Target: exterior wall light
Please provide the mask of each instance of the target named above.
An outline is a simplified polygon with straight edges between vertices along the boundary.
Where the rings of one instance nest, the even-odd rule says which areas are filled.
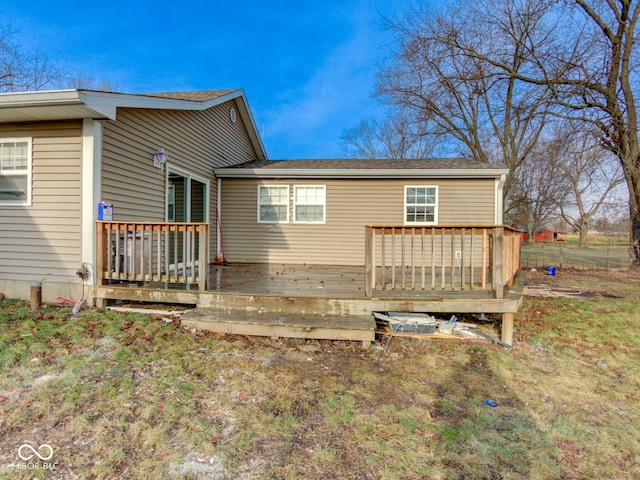
[[[154,154],[154,166],[158,167],[159,168],[163,168],[166,161],[167,154],[165,153],[163,149],[161,149],[155,153]]]

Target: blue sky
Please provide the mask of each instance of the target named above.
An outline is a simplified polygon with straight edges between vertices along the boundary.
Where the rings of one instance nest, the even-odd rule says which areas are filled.
[[[382,26],[384,16],[401,15],[411,0],[300,0],[202,1],[120,0],[101,2],[0,0],[0,21],[18,31],[13,38],[27,50],[37,48],[53,61],[66,64],[71,71],[114,83],[122,91],[134,93],[169,91],[244,88],[270,159],[317,158],[337,158],[343,156],[340,146],[340,135],[362,119],[380,117],[385,109],[372,95],[378,66],[389,54],[390,34]]]

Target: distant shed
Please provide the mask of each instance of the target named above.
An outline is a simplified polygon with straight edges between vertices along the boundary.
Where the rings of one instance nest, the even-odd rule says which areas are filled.
[[[566,232],[557,231],[545,229],[535,233],[534,238],[536,242],[565,242],[565,237],[568,233]],[[522,232],[521,241],[529,241],[529,237],[527,232]]]

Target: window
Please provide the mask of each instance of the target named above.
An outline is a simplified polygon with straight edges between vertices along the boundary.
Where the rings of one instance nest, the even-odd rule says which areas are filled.
[[[326,187],[323,185],[319,186],[315,185],[306,185],[304,186],[294,186],[294,223],[325,223],[326,199]]]
[[[289,186],[261,186],[258,186],[258,223],[288,223],[289,219]]]
[[[4,139],[0,141],[0,205],[29,205],[31,200],[30,186],[31,182],[31,141],[28,139]]]
[[[167,188],[167,222],[175,222],[175,209],[176,205],[175,196],[175,185],[170,184]]]
[[[405,186],[405,224],[437,224],[437,206],[438,188],[435,186]]]

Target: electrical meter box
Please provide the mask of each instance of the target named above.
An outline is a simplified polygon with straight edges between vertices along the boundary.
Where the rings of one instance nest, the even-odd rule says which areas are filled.
[[[111,203],[100,202],[98,205],[98,220],[105,221],[113,221],[113,213],[114,205]]]

